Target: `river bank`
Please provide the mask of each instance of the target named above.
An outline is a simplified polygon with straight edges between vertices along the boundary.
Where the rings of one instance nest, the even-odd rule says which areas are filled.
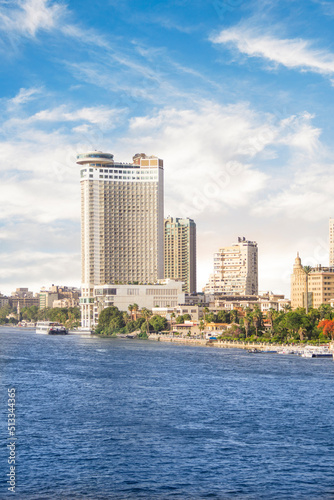
[[[148,340],[164,342],[171,342],[182,345],[191,345],[208,347],[223,348],[251,349],[255,349],[259,351],[283,351],[284,349],[297,350],[305,349],[306,344],[286,344],[270,343],[253,342],[218,340],[216,341],[212,340],[177,337],[168,335],[150,334]],[[334,351],[334,342],[326,344],[331,351]]]

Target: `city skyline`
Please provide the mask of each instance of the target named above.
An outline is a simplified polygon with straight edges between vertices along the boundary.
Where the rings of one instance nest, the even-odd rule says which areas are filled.
[[[146,151],[165,160],[165,214],[194,219],[197,227],[197,288],[200,292],[213,270],[211,257],[217,249],[234,241],[242,233],[259,244],[259,289],[290,295],[290,275],[297,250],[305,265],[329,265],[328,221],[334,214],[332,163],[334,54],[333,29],[334,9],[330,3],[317,0],[305,1],[301,10],[297,2],[280,1],[220,2],[213,1],[141,2],[70,2],[23,0],[2,3],[0,7],[2,40],[0,48],[3,59],[2,98],[1,167],[0,292],[8,294],[18,286],[27,286],[34,291],[53,282],[64,282],[80,286],[80,210],[79,169],[74,162],[76,154],[95,149],[112,152],[117,157],[129,162],[134,152]]]

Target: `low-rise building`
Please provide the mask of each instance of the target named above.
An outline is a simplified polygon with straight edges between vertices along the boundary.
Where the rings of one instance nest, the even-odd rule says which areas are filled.
[[[80,299],[81,316],[82,328],[91,328],[97,324],[100,312],[105,308],[111,306],[116,306],[119,310],[128,312],[129,305],[133,304],[137,304],[139,309],[146,308],[150,310],[154,308],[173,308],[180,303],[184,303],[185,298],[185,294],[182,290],[182,281],[166,279],[167,280],[158,280],[158,284],[136,285],[131,284],[125,285],[113,284],[99,285],[94,287],[94,298],[83,295]]]
[[[75,307],[79,306],[79,302],[80,290],[74,287],[60,286],[52,284],[52,285],[48,290],[44,287],[42,287],[39,296],[39,308],[41,309],[57,307]]]

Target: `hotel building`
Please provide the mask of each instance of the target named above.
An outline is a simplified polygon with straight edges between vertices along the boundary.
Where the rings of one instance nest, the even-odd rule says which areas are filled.
[[[82,266],[82,296],[81,300],[82,328],[90,328],[94,323],[94,285],[133,283],[137,284],[154,283],[164,275],[163,250],[164,243],[163,226],[163,160],[156,157],[143,154],[135,154],[132,164],[115,161],[112,154],[95,151],[77,155],[77,163],[80,167],[81,185],[81,244]]]
[[[206,294],[218,293],[224,295],[258,295],[258,250],[257,243],[252,241],[248,241],[243,237],[239,237],[237,244],[228,247],[224,247],[214,254],[214,273],[210,276],[209,281],[204,290]]]
[[[192,219],[184,218],[186,219],[169,217],[164,220],[164,278],[179,279],[183,281],[183,290],[188,293],[196,293],[196,224]]]
[[[308,307],[318,308],[322,304],[330,304],[332,299],[334,298],[334,267],[323,267],[320,265],[315,266],[308,275],[308,279],[303,267],[299,255],[297,254],[291,277],[291,306],[293,310],[299,307],[306,307],[306,288],[307,286],[308,298]]]

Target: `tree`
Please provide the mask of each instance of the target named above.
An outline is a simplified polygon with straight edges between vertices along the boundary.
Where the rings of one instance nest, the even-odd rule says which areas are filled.
[[[330,337],[333,341],[334,335],[334,320],[323,319],[323,320],[319,322],[318,327],[318,328],[322,330],[323,334],[326,336],[330,336]]]
[[[184,324],[184,317],[181,315],[175,318],[177,319],[175,320],[177,324]]]
[[[249,308],[247,308],[246,311],[246,313],[243,319],[243,323],[244,325],[246,338],[247,338],[249,330],[249,327],[252,320],[252,316],[251,312]]]
[[[146,308],[142,308],[141,311],[141,316],[145,319],[146,325],[146,332],[148,336],[149,330],[149,318],[152,316],[152,312]]]
[[[149,323],[153,328],[156,333],[157,332],[164,330],[167,328],[167,322],[166,318],[162,317],[158,315],[153,315],[149,321]]]
[[[124,323],[123,314],[118,308],[114,306],[110,306],[101,311],[99,318],[98,325],[96,329],[97,333],[103,333],[107,334],[112,333],[116,330],[124,327]]]
[[[221,310],[217,312],[216,318],[217,322],[224,323],[230,323],[230,312],[223,310]]]
[[[258,335],[258,329],[261,327],[263,318],[261,310],[260,311],[259,307],[255,307],[254,311],[252,313],[252,320],[256,331],[256,335]]]
[[[136,322],[137,318],[137,315],[139,308],[138,304],[134,303],[132,306],[132,310],[134,313],[134,319]]]
[[[204,324],[203,320],[200,320],[199,329],[201,333],[202,339],[203,337],[203,332],[205,328],[205,324]]]
[[[321,304],[318,310],[319,310],[321,320],[322,319],[333,319],[333,308],[328,304]]]
[[[238,323],[239,323],[239,314],[237,309],[234,309],[230,311],[230,318],[231,322]]]

